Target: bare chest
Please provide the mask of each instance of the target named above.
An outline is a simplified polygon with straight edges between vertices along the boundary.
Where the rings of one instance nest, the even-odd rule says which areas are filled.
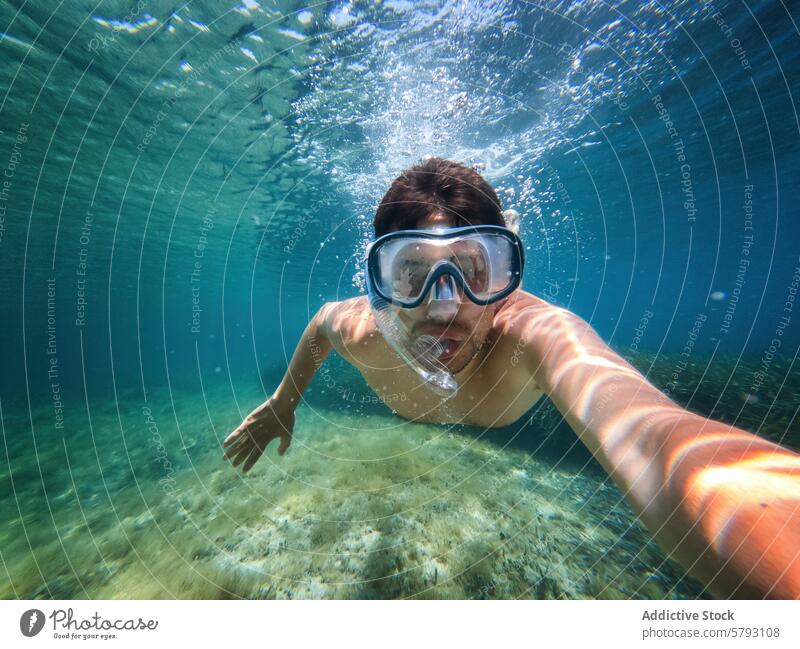
[[[525,414],[544,393],[529,377],[511,367],[500,369],[489,362],[462,382],[457,375],[459,389],[455,396],[445,399],[428,388],[410,368],[400,363],[388,369],[362,366],[358,368],[366,381],[384,403],[397,414],[410,420],[432,423],[458,423],[483,427],[500,427],[512,424]]]

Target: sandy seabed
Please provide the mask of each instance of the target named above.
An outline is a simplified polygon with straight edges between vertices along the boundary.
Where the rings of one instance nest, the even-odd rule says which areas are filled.
[[[0,530],[0,596],[7,598],[689,598],[702,597],[702,587],[665,556],[596,464],[519,441],[534,436],[546,417],[535,417],[516,433],[499,437],[479,429],[408,423],[377,406],[356,412],[330,402],[299,407],[292,446],[284,457],[277,457],[274,444],[246,477],[222,461],[220,441],[241,419],[229,388],[196,393],[150,393],[146,405],[133,393],[108,402],[66,409],[67,433],[55,433],[46,407],[32,413],[34,436],[28,415],[3,413],[6,460],[0,467],[2,526]]]

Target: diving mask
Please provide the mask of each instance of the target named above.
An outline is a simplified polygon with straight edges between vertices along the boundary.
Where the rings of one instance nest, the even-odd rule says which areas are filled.
[[[493,225],[479,225],[444,229],[396,231],[380,237],[369,246],[367,254],[367,272],[378,295],[389,303],[405,308],[414,308],[423,303],[431,290],[435,286],[433,299],[456,299],[456,284],[473,303],[480,305],[492,304],[514,291],[520,284],[524,261],[522,244],[517,235],[505,228]]]
[[[522,243],[514,232],[491,224],[443,229],[396,231],[380,237],[368,246],[366,265],[367,292],[375,320],[383,336],[399,355],[433,390],[446,397],[454,395],[458,386],[451,372],[440,358],[445,352],[445,343],[430,335],[414,337],[399,315],[397,310],[415,308],[427,301],[428,312],[443,309],[455,316],[462,294],[478,305],[492,304],[509,295],[520,285],[524,263]]]

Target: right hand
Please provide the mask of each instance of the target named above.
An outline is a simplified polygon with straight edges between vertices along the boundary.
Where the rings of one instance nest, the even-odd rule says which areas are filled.
[[[281,438],[277,453],[282,456],[290,445],[292,433],[295,421],[294,409],[286,406],[272,397],[252,411],[244,420],[224,441],[223,445],[227,450],[223,457],[224,461],[232,458],[232,466],[237,467],[244,461],[243,472],[247,473],[258,460],[269,443],[276,438]]]

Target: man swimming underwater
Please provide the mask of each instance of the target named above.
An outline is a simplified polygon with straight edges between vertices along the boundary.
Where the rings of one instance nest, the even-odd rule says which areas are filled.
[[[279,437],[279,455],[290,446],[295,410],[317,369],[333,348],[359,370],[371,388],[408,420],[441,423],[457,422],[484,427],[507,426],[521,417],[546,393],[587,448],[610,475],[661,546],[718,597],[800,598],[800,455],[740,429],[688,412],[666,397],[600,339],[584,320],[519,288],[524,260],[520,240],[506,226],[498,195],[476,171],[445,159],[431,158],[398,176],[378,207],[375,220],[376,239],[368,249],[368,295],[323,305],[308,325],[282,381],[271,398],[253,411],[225,441],[225,457],[248,472],[272,440]],[[405,401],[391,400],[392,394],[410,394]]]

